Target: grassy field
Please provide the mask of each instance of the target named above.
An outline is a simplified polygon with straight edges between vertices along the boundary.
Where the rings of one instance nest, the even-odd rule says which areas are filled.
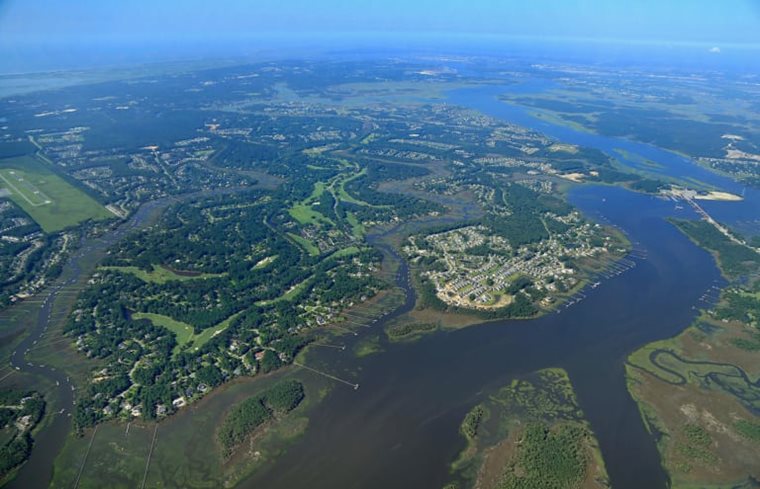
[[[114,266],[109,267],[100,267],[101,270],[115,270],[120,272],[132,274],[144,282],[163,284],[170,281],[184,281],[204,279],[215,278],[223,276],[225,274],[214,274],[184,275],[180,275],[162,266],[154,267],[152,271],[148,272],[137,267],[131,266],[122,267]]]
[[[274,303],[286,300],[291,300],[295,297],[309,285],[310,285],[314,277],[312,276],[297,284],[292,287],[281,296],[277,298],[270,300],[265,300],[257,302],[256,304],[261,306],[274,304]]]
[[[295,205],[289,209],[290,215],[301,224],[309,224],[318,225],[322,224],[334,226],[334,222],[319,212],[312,209],[312,204],[319,199],[326,189],[326,184],[323,182],[317,182],[311,195],[306,199]]]
[[[299,203],[293,206],[289,211],[290,215],[301,224],[312,224],[317,225],[322,224],[335,225],[332,221],[313,209],[310,204]]]
[[[327,258],[333,258],[335,259],[350,256],[358,253],[361,251],[359,247],[355,246],[351,246],[346,248],[341,249],[335,252]]]
[[[358,239],[363,239],[366,233],[366,229],[352,212],[347,212],[346,220],[351,227],[351,232],[354,237]]]
[[[340,181],[336,186],[337,188],[337,193],[336,197],[342,201],[348,203],[363,206],[377,207],[378,206],[373,206],[363,201],[357,199],[348,194],[345,189],[345,185],[350,182],[366,174],[366,167],[359,172],[342,179]]]
[[[95,200],[54,173],[43,163],[31,156],[0,159],[0,186],[11,191],[11,199],[33,218],[45,232],[55,232],[90,219],[97,220],[115,217],[108,210]]]
[[[131,316],[135,319],[148,319],[155,325],[164,327],[175,333],[177,342],[178,343],[173,353],[177,353],[182,346],[192,341],[193,345],[193,350],[197,350],[214,337],[226,329],[238,314],[230,317],[215,326],[206,329],[198,334],[194,333],[194,329],[191,325],[173,319],[167,316],[150,313],[136,313]]]
[[[274,255],[265,258],[259,261],[253,268],[253,270],[257,270],[262,269],[266,267],[277,259],[278,255]]]
[[[293,233],[287,233],[287,235],[312,256],[316,256],[320,254],[319,249],[310,241],[300,236]]]
[[[331,193],[336,200],[346,203],[362,206],[378,208],[386,208],[390,206],[382,206],[372,205],[368,203],[357,199],[350,195],[345,189],[346,184],[366,174],[366,167],[360,171],[356,173],[338,175],[327,182],[317,182],[310,196],[302,201],[292,206],[289,210],[289,214],[297,221],[301,224],[324,225],[335,226],[335,222],[321,213],[313,209],[312,205],[319,200],[323,193],[327,191]],[[348,162],[343,162],[347,169],[355,169],[354,165]],[[355,230],[361,225],[349,222]]]

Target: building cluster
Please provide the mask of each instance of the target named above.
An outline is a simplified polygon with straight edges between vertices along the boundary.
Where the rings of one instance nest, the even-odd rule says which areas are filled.
[[[512,247],[505,237],[495,235],[485,226],[471,226],[421,237],[411,236],[404,250],[413,263],[425,263],[422,274],[434,284],[437,297],[447,304],[459,307],[485,309],[498,308],[509,304],[517,292],[527,284],[542,291],[549,297],[570,291],[580,282],[579,271],[575,263],[577,259],[597,257],[607,252],[611,238],[605,238],[602,245],[591,241],[599,232],[598,225],[584,222],[577,213],[566,216],[551,217],[571,226],[565,233],[552,235],[547,239],[528,245]]]

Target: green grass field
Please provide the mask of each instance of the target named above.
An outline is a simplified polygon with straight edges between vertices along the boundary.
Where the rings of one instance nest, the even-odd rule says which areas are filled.
[[[318,256],[320,253],[319,249],[310,241],[300,236],[293,233],[287,233],[287,235],[312,256]]]
[[[0,160],[0,187],[8,189],[11,193],[10,198],[35,220],[45,232],[55,232],[90,219],[97,220],[116,217],[95,200],[54,173],[43,163],[33,156],[14,157]]]
[[[163,284],[170,281],[184,281],[205,279],[221,277],[225,274],[203,274],[190,276],[177,274],[170,270],[162,266],[154,267],[152,271],[148,272],[137,267],[131,266],[110,266],[99,268],[103,270],[114,270],[131,274],[143,281],[152,283]]]
[[[336,225],[333,221],[317,211],[313,210],[312,204],[318,200],[324,192],[327,185],[323,182],[316,182],[311,195],[299,203],[294,205],[289,211],[290,215],[301,224],[309,224],[318,225],[323,224],[331,226]]]
[[[374,205],[358,199],[350,195],[345,189],[345,185],[350,182],[365,175],[368,169],[364,168],[359,172],[345,177],[339,180],[334,187],[335,187],[335,197],[340,200],[346,203],[362,206],[376,208],[388,208],[391,206],[383,205]]]
[[[344,248],[337,251],[328,257],[328,259],[335,259],[350,256],[358,253],[361,251],[359,247],[355,246],[349,246],[351,247]]]
[[[310,224],[317,225],[324,224],[334,226],[333,222],[322,214],[314,210],[309,204],[300,203],[295,205],[289,210],[289,214],[297,221],[301,224]]]
[[[261,260],[254,266],[252,270],[259,270],[265,268],[273,262],[278,258],[278,255],[274,255],[265,258]]]
[[[354,237],[358,239],[363,239],[366,233],[365,227],[360,223],[355,214],[348,212],[346,218],[346,220],[351,227],[351,232]]]
[[[176,346],[173,353],[176,354],[182,346],[192,341],[193,343],[193,350],[196,351],[216,335],[225,330],[237,316],[237,314],[231,316],[217,325],[203,330],[200,334],[195,334],[193,326],[173,319],[167,316],[150,313],[136,313],[132,315],[133,319],[148,319],[155,325],[163,327],[175,333],[177,342]]]
[[[313,276],[312,276],[299,283],[292,287],[281,296],[277,298],[270,300],[258,301],[256,304],[261,306],[266,305],[270,305],[282,301],[291,300],[295,297],[307,287],[313,280]]]

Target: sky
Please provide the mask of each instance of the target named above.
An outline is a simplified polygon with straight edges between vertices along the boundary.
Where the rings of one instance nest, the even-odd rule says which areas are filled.
[[[0,0],[0,74],[178,59],[257,55],[264,51],[285,53],[288,49],[359,49],[365,47],[411,46],[446,47],[504,39],[585,40],[603,46],[611,40],[627,43],[704,44],[703,52],[726,55],[726,47],[748,45],[760,48],[760,0]]]
[[[360,33],[427,34],[441,33],[510,36],[561,37],[592,39],[657,40],[676,42],[743,43],[760,43],[760,0],[0,0],[0,44],[93,42],[141,42],[227,39],[276,33],[297,36],[316,33],[339,35]]]

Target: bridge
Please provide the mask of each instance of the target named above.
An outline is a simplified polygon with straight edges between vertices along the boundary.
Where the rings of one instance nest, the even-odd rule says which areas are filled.
[[[683,195],[684,200],[706,221],[715,227],[720,232],[733,242],[740,245],[749,247],[755,251],[760,252],[756,249],[751,247],[744,241],[735,236],[724,226],[719,223],[708,214],[694,199],[684,196]]]

